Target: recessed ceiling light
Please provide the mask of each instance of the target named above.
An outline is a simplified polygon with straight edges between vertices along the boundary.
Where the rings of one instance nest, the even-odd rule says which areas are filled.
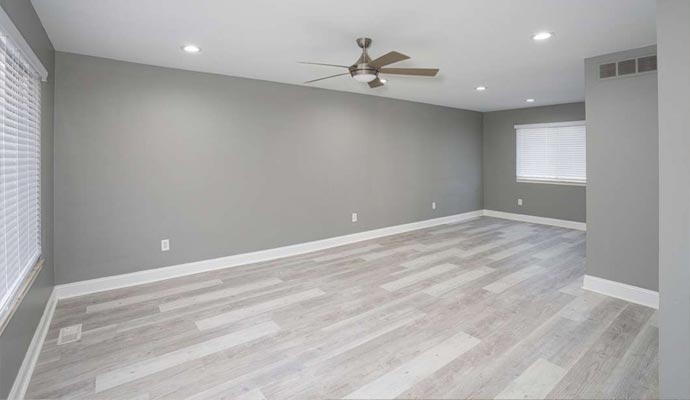
[[[479,86],[474,89],[477,91],[485,91],[487,88],[484,86]]]
[[[385,84],[386,82],[387,84],[387,80],[385,79],[379,79],[380,82]]]
[[[532,103],[536,101],[534,98],[529,98],[525,100],[527,101],[525,102]]]
[[[198,46],[190,44],[186,45],[185,44],[182,48],[185,52],[194,54],[195,53],[199,53],[201,50]]]
[[[536,33],[532,36],[533,40],[538,41],[543,41],[548,39],[552,37],[553,35],[553,33],[545,31],[544,31]]]

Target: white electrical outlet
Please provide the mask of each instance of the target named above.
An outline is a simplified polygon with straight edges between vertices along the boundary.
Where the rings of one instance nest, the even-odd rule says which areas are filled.
[[[163,239],[165,240],[161,240],[161,251],[169,251],[170,249],[170,243],[169,239]]]
[[[524,205],[523,204],[523,200],[522,198],[518,198],[517,200],[517,204],[520,206]]]
[[[357,213],[352,213],[352,219],[351,219],[353,223],[356,223],[358,221],[358,217]]]
[[[432,202],[431,206],[432,204],[432,209],[434,209],[435,211],[436,207],[436,202]]]

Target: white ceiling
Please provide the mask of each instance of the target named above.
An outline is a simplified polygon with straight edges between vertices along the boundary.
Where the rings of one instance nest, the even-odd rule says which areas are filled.
[[[370,52],[372,58],[394,49],[408,55],[412,59],[393,65],[397,67],[439,67],[441,73],[435,78],[389,76],[387,87],[372,89],[345,76],[312,84],[320,88],[369,94],[482,111],[582,101],[584,97],[583,58],[655,44],[655,0],[382,0],[359,2],[339,0],[97,0],[33,0],[34,5],[53,43],[57,50],[148,64],[301,85],[304,81],[338,73],[337,68],[301,65],[296,61],[310,61],[350,65],[360,55],[354,39],[359,36],[368,36],[374,39]],[[537,43],[530,38],[533,33],[542,30],[554,31],[555,36],[547,42]],[[193,42],[202,48],[201,54],[190,55],[180,51],[180,45]],[[475,92],[477,85],[488,86],[487,92]],[[526,104],[525,98],[537,98],[536,103]]]

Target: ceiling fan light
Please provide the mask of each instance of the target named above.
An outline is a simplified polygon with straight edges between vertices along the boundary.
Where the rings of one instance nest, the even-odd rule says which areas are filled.
[[[366,83],[368,83],[376,79],[378,77],[374,74],[370,73],[361,73],[363,74],[359,74],[353,75],[353,78],[359,82]]]

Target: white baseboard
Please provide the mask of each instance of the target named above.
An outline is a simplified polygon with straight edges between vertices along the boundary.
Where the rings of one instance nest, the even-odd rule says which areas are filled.
[[[558,219],[534,216],[529,215],[512,213],[490,210],[484,210],[483,216],[487,216],[531,223],[555,226],[584,231],[586,231],[586,223],[567,220]]]
[[[11,390],[7,399],[23,399],[24,397],[37,362],[53,316],[58,299],[55,290],[53,290],[46,304],[43,314],[35,331],[22,363],[16,377]]]
[[[584,289],[631,302],[656,309],[659,309],[659,294],[655,291],[597,277],[589,275],[584,275],[583,289]]]
[[[362,232],[315,241],[276,248],[177,265],[94,279],[59,285],[54,288],[58,299],[67,298],[163,280],[203,272],[265,261],[317,251],[344,245],[444,224],[459,222],[483,216],[483,209],[465,213]]]
[[[465,213],[362,232],[320,240],[276,248],[200,261],[112,276],[59,285],[54,288],[58,299],[73,297],[142,284],[209,271],[265,261],[312,252],[372,239],[431,227],[439,225],[459,222],[479,217],[483,215],[526,222],[558,226],[574,229],[585,230],[586,224],[578,222],[500,212],[491,210],[479,210]]]

